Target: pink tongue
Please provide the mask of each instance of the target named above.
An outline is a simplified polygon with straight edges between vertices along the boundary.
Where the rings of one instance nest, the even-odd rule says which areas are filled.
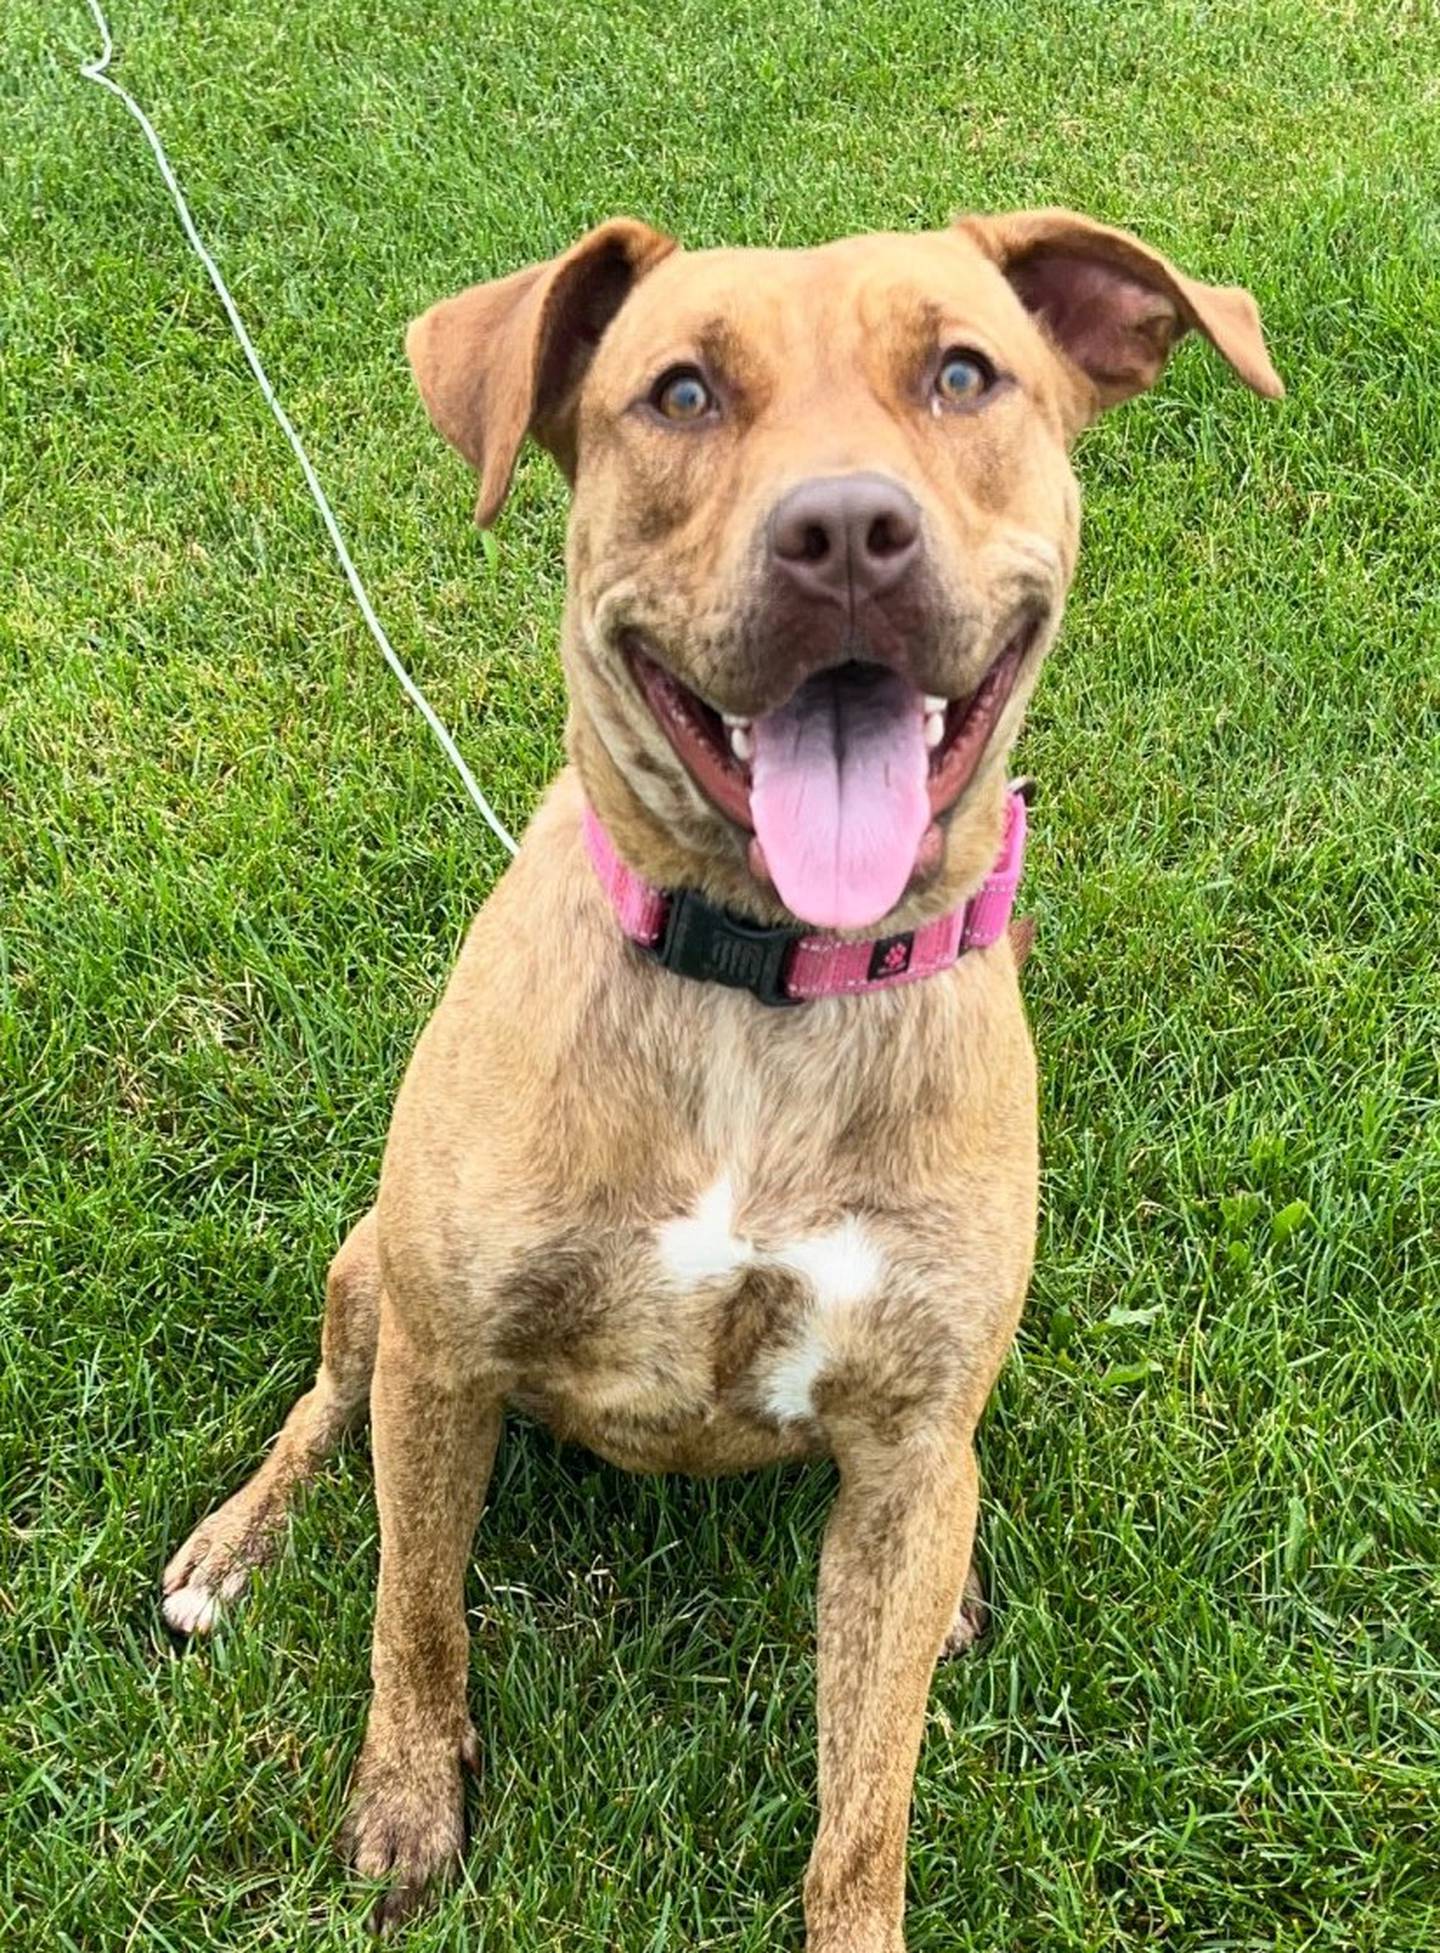
[[[894,673],[849,669],[811,677],[785,706],[755,722],[750,809],[765,862],[783,901],[800,919],[824,928],[861,928],[877,921],[898,903],[914,871],[917,852],[930,821],[922,702],[918,693]]]

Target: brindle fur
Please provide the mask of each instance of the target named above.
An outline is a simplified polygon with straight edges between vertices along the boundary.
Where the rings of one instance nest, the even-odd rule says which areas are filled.
[[[661,886],[691,885],[764,921],[786,914],[747,864],[745,838],[701,796],[638,693],[625,660],[626,633],[640,632],[682,679],[723,708],[753,716],[783,700],[801,675],[847,652],[834,621],[802,615],[764,573],[767,512],[801,478],[857,468],[896,476],[922,507],[924,573],[866,622],[872,644],[926,690],[963,696],[1021,616],[1036,630],[1020,681],[934,862],[884,925],[888,934],[951,907],[980,882],[1000,840],[1006,757],[1062,608],[1078,545],[1078,499],[1067,444],[1097,410],[1151,384],[1186,327],[1201,329],[1257,391],[1279,392],[1248,295],[1196,285],[1136,240],[1060,211],[964,220],[944,234],[853,239],[809,252],[685,254],[644,225],[616,219],[555,260],[437,306],[411,330],[410,353],[429,412],[480,473],[480,520],[494,517],[527,430],[549,447],[573,481],[565,642],[571,757],[474,927],[400,1089],[374,1211],[353,1231],[331,1269],[320,1372],[253,1481],[202,1525],[165,1571],[171,1617],[201,1628],[273,1549],[296,1493],[370,1395],[382,1544],[369,1727],[352,1786],[350,1846],[359,1870],[391,1879],[381,1922],[397,1920],[461,1850],[461,1767],[479,1754],[467,1707],[462,1576],[507,1403],[633,1470],[729,1471],[828,1453],[840,1472],[819,1578],[819,1826],[804,1892],[809,1953],[899,1953],[910,1788],[936,1652],[965,1646],[984,1618],[970,1561],[978,1498],[972,1436],[1015,1327],[1030,1272],[1038,1187],[1034,1064],[1011,951],[1003,942],[912,988],[783,1011],[663,973],[623,939],[583,852],[580,817],[587,796],[630,865]],[[765,1253],[852,1220],[861,1222],[885,1272],[876,1294],[833,1318],[806,1416],[779,1418],[761,1378],[800,1330],[807,1284]],[[732,1234],[754,1245],[760,1265],[685,1284],[665,1274],[655,1239],[724,1174],[733,1188]],[[958,418],[926,411],[922,370],[947,341],[981,345],[1008,379],[982,409]],[[702,432],[658,425],[642,404],[657,371],[702,354],[722,373],[725,414]]]

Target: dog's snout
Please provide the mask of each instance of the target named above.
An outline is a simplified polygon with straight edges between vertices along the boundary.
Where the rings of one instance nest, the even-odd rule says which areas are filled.
[[[920,551],[920,509],[900,483],[880,474],[858,473],[807,480],[789,492],[774,510],[770,526],[770,552],[776,570],[808,596],[846,604],[873,597],[897,582],[913,564]]]

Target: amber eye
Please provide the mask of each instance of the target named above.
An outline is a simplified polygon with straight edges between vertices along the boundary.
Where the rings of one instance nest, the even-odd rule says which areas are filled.
[[[943,355],[935,380],[935,393],[943,403],[954,406],[970,404],[994,385],[996,376],[990,361],[981,353],[967,348],[952,348]]]
[[[651,400],[656,410],[667,419],[681,423],[699,421],[715,406],[714,397],[702,375],[694,367],[676,367],[663,375],[652,391]]]

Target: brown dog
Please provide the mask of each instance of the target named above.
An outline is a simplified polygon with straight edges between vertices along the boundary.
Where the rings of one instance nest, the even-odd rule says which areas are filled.
[[[1058,210],[963,220],[942,234],[859,237],[814,250],[685,252],[639,222],[606,223],[559,258],[436,306],[411,329],[409,355],[432,419],[479,471],[479,521],[496,516],[527,431],[550,449],[573,483],[565,640],[571,758],[474,928],[397,1100],[376,1207],[349,1236],[330,1273],[321,1370],[253,1481],[202,1525],[165,1571],[165,1616],[180,1631],[203,1629],[272,1550],[294,1494],[369,1398],[382,1543],[369,1728],[354,1779],[350,1836],[358,1868],[393,1879],[382,1916],[395,1919],[462,1848],[461,1768],[479,1749],[467,1710],[463,1573],[507,1403],[628,1468],[716,1472],[829,1453],[840,1471],[818,1582],[820,1823],[804,1891],[810,1953],[894,1953],[902,1947],[904,1836],[928,1687],[937,1656],[968,1643],[982,1607],[969,1570],[978,1499],[972,1435],[1015,1327],[1032,1262],[1037,1183],[1034,1066],[1011,951],[998,938],[919,982],[895,960],[982,884],[1003,840],[1006,758],[1062,609],[1077,549],[1078,497],[1067,446],[1094,413],[1151,385],[1186,328],[1199,329],[1256,392],[1280,394],[1249,295],[1194,283],[1134,238]],[[876,944],[864,976],[798,1008],[767,1008],[798,925]],[[702,921],[712,966],[646,956],[626,904],[645,884]]]

